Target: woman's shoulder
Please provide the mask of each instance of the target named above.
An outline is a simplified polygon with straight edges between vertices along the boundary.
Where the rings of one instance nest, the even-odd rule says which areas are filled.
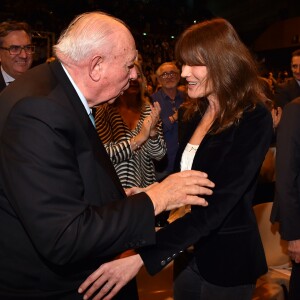
[[[256,104],[246,108],[241,119],[241,122],[245,124],[247,126],[258,128],[258,127],[269,128],[273,129],[273,122],[272,115],[270,111],[265,105],[264,103],[258,103]]]
[[[255,116],[271,116],[270,110],[268,108],[263,102],[259,102],[255,104],[252,104],[246,107],[244,111],[244,116],[250,116],[248,117]]]

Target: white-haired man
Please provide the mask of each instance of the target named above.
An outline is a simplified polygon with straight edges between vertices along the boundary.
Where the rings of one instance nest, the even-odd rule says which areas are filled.
[[[91,12],[76,17],[62,35],[54,49],[57,58],[54,62],[40,65],[30,70],[7,87],[0,95],[0,225],[0,299],[49,299],[70,300],[83,299],[77,290],[81,282],[102,263],[111,260],[123,251],[149,245],[155,243],[154,215],[166,209],[171,209],[188,203],[206,205],[206,201],[200,195],[211,194],[212,184],[203,173],[194,171],[176,174],[144,191],[137,189],[124,192],[114,169],[92,123],[91,108],[103,102],[112,103],[129,85],[129,81],[137,76],[134,66],[136,55],[135,42],[129,30],[121,21],[100,12]],[[132,282],[115,299],[137,299],[136,283]]]

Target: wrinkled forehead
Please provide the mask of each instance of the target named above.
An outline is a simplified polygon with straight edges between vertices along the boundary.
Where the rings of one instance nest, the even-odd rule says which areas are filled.
[[[122,58],[126,57],[126,60],[134,62],[136,59],[137,61],[138,52],[136,48],[135,42],[133,38],[130,33],[128,34],[127,34],[123,32],[123,33],[119,35],[117,34],[112,36],[112,40],[114,41],[111,48],[109,52],[115,59]]]
[[[21,45],[30,43],[31,40],[30,39],[29,35],[23,30],[15,30],[17,31],[12,31],[6,35],[7,36],[1,38],[0,41],[3,43],[1,44],[17,45]]]
[[[178,68],[174,65],[170,64],[169,64],[162,66],[160,69],[160,73],[169,72],[173,71],[174,72],[179,72]]]

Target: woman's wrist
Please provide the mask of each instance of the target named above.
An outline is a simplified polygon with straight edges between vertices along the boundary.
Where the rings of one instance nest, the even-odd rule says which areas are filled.
[[[136,136],[135,136],[131,138],[130,141],[130,146],[132,151],[136,151],[140,149],[140,145],[136,139]]]
[[[156,139],[157,139],[158,135],[157,131],[155,130],[151,131],[150,132],[149,138],[153,140]]]

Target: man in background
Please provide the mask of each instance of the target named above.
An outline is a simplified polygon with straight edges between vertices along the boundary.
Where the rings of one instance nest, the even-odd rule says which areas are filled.
[[[274,98],[276,105],[283,108],[287,103],[291,102],[295,98],[300,96],[300,48],[292,53],[291,64],[291,69],[293,76],[292,78],[286,80],[283,84],[279,84],[275,85],[274,96]]]
[[[278,221],[280,225],[280,230],[281,238],[288,241],[288,251],[292,261],[292,268],[289,291],[289,300],[300,300],[300,236],[300,96],[286,105],[278,128],[277,135],[276,171],[276,192],[271,217],[272,222]]]
[[[33,55],[35,51],[35,47],[32,44],[32,38],[30,29],[28,24],[23,22],[9,21],[0,23],[0,61],[1,65],[0,80],[0,91],[2,90],[19,76],[25,72],[31,67],[33,60]]]
[[[161,180],[173,172],[174,166],[174,162],[178,147],[178,109],[185,99],[186,96],[184,92],[178,90],[177,87],[180,80],[180,71],[174,62],[166,62],[159,66],[156,72],[158,82],[161,86],[161,88],[151,96],[153,102],[157,102],[160,104],[161,110],[160,116],[162,121],[164,138],[166,142],[167,152],[164,158],[158,162],[156,162],[156,171],[157,181]]]

